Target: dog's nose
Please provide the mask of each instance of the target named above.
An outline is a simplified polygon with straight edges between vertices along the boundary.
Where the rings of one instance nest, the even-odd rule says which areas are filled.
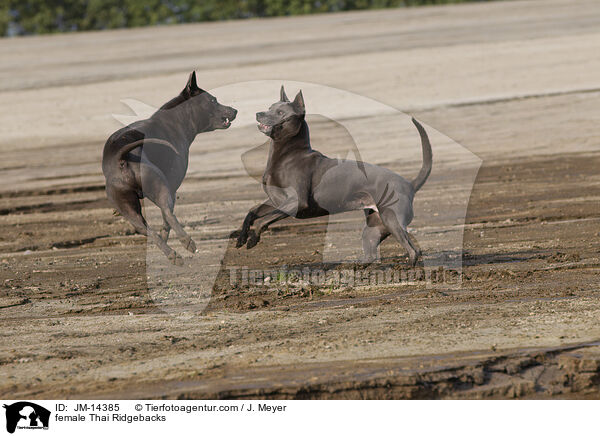
[[[236,116],[238,112],[237,109],[233,108],[232,109],[232,113],[234,118]]]
[[[256,118],[258,119],[259,117],[263,117],[265,114],[265,112],[260,112],[256,113]]]

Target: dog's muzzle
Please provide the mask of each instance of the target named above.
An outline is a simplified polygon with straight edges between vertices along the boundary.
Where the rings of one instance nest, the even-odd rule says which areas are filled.
[[[231,126],[232,121],[235,120],[237,114],[237,110],[230,108],[231,110],[227,112],[229,114],[221,117],[221,128],[225,129]]]
[[[259,121],[257,126],[259,131],[265,134],[267,134],[271,131],[272,127],[264,124],[260,122]]]

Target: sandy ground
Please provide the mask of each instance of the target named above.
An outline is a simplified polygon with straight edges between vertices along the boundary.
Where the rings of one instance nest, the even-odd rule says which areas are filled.
[[[600,263],[600,58],[600,5],[595,1],[548,0],[432,7],[0,40],[0,150],[0,322],[0,398],[160,397],[181,398],[414,398],[597,397],[600,380],[600,303],[598,299]],[[417,279],[402,283],[311,286],[306,283],[229,283],[229,268],[354,270],[366,274],[377,268],[408,274],[404,252],[392,239],[382,244],[382,263],[370,267],[352,262],[355,239],[335,237],[332,249],[330,228],[350,234],[361,225],[356,215],[306,221],[290,220],[276,224],[253,250],[236,250],[228,239],[250,206],[264,198],[259,184],[245,172],[242,154],[259,170],[265,149],[254,149],[264,141],[251,124],[252,109],[268,103],[284,80],[293,94],[302,81],[309,108],[329,103],[346,128],[315,115],[310,121],[314,148],[343,156],[350,148],[348,130],[364,136],[358,147],[362,157],[412,178],[420,165],[418,138],[407,116],[377,113],[383,105],[412,114],[423,121],[432,138],[435,163],[431,178],[417,197],[411,232],[425,251],[421,268],[437,264],[445,252],[460,253],[463,267],[461,283],[429,283]],[[120,100],[133,99],[155,107],[177,94],[193,68],[201,86],[242,111],[232,129],[200,135],[192,147],[189,173],[180,190],[176,211],[201,248],[181,271],[165,268],[151,246],[112,210],[105,197],[100,162],[104,141],[120,124],[111,114],[132,114]],[[314,83],[368,97],[377,102],[360,108],[336,101]],[[338,248],[350,252],[342,265],[328,262]],[[214,288],[204,271],[194,267],[208,264],[217,276]],[[184,301],[170,298],[168,283],[185,292]],[[205,301],[197,311],[180,305]],[[269,81],[256,86],[236,84],[259,80]],[[169,243],[184,254],[178,240]]]

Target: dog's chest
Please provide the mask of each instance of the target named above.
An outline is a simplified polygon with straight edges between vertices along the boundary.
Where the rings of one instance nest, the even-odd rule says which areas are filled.
[[[300,177],[300,173],[299,169],[291,165],[286,165],[285,162],[273,162],[268,165],[263,175],[262,181],[265,188],[270,187],[284,188],[295,184],[295,182]]]
[[[277,189],[281,188],[281,182],[275,173],[268,172],[264,172],[262,181],[263,185],[263,189],[268,196],[270,197],[275,193]]]

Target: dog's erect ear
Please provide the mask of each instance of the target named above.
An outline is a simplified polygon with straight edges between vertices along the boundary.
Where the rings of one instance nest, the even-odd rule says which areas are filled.
[[[192,91],[190,90],[195,90],[199,89],[197,85],[195,71],[193,71],[190,75],[188,81],[186,85],[186,89]]]
[[[280,101],[283,102],[288,102],[290,101],[285,92],[283,84],[281,87],[280,94]]]
[[[297,111],[298,112],[304,114],[305,112],[305,105],[301,89],[296,96],[295,99],[292,104],[294,105]]]

